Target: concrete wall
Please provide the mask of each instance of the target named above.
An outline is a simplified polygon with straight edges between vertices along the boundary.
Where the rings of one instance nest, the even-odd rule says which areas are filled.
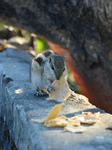
[[[81,134],[65,132],[62,127],[56,128],[47,128],[42,124],[38,124],[30,121],[32,119],[41,118],[47,116],[53,106],[59,102],[53,101],[47,101],[45,97],[33,97],[34,90],[30,81],[30,71],[31,55],[23,51],[10,49],[0,52],[0,114],[5,120],[9,129],[11,135],[18,149],[19,150],[77,150],[97,150],[95,149],[102,150],[112,150],[112,130],[108,130],[108,128],[112,129],[112,116],[99,109],[92,105],[85,105],[83,102],[79,103],[79,100],[75,96],[68,101],[66,101],[60,113],[69,117],[70,117],[76,114],[80,114],[84,111],[89,111],[96,112],[100,111],[103,115],[101,119],[97,124],[89,126],[87,132]]]

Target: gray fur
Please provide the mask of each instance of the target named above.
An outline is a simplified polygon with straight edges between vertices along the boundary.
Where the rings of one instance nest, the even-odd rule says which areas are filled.
[[[49,93],[49,91],[53,90],[52,84],[55,80],[59,80],[61,78],[65,78],[67,81],[67,68],[65,60],[65,57],[54,53],[52,50],[48,50],[50,51],[46,51],[38,55],[35,60],[32,61],[31,68],[31,80],[33,85],[35,89],[36,91],[37,89],[37,95],[42,95],[43,97],[44,93]]]

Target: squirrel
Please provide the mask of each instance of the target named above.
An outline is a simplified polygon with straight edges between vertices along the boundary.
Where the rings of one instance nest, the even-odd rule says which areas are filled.
[[[43,96],[50,93],[50,91],[54,90],[52,83],[56,80],[60,80],[60,78],[64,78],[66,81],[68,76],[67,66],[65,61],[65,57],[61,55],[55,53],[51,50],[47,50],[37,55],[37,57],[32,61],[31,66],[31,81],[36,92],[34,95],[41,96]]]

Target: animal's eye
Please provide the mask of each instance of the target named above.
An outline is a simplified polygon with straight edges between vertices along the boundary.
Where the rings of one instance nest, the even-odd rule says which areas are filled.
[[[64,73],[65,69],[65,67],[63,70]]]
[[[52,67],[52,70],[54,70],[54,66],[52,65],[51,69]]]
[[[64,56],[64,59],[66,59],[66,56]]]

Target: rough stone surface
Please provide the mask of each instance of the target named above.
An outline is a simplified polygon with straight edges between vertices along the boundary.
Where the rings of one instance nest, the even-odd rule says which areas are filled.
[[[11,49],[7,49],[6,51],[0,53],[0,112],[3,117],[7,123],[10,133],[15,142],[16,145],[19,150],[38,150],[36,149],[45,150],[85,150],[112,150],[112,130],[108,130],[107,128],[112,129],[112,116],[99,109],[92,105],[85,105],[83,102],[79,104],[79,100],[75,97],[70,99],[71,100],[66,101],[60,113],[61,115],[65,115],[68,117],[82,113],[82,111],[89,111],[96,112],[100,111],[103,115],[100,121],[94,125],[88,126],[87,132],[81,134],[65,132],[62,127],[50,128],[46,127],[42,124],[31,122],[31,118],[32,119],[40,118],[46,116],[50,111],[54,105],[59,103],[55,101],[47,101],[45,97],[33,97],[34,90],[30,81],[30,68],[31,56],[23,51],[16,51]]]

